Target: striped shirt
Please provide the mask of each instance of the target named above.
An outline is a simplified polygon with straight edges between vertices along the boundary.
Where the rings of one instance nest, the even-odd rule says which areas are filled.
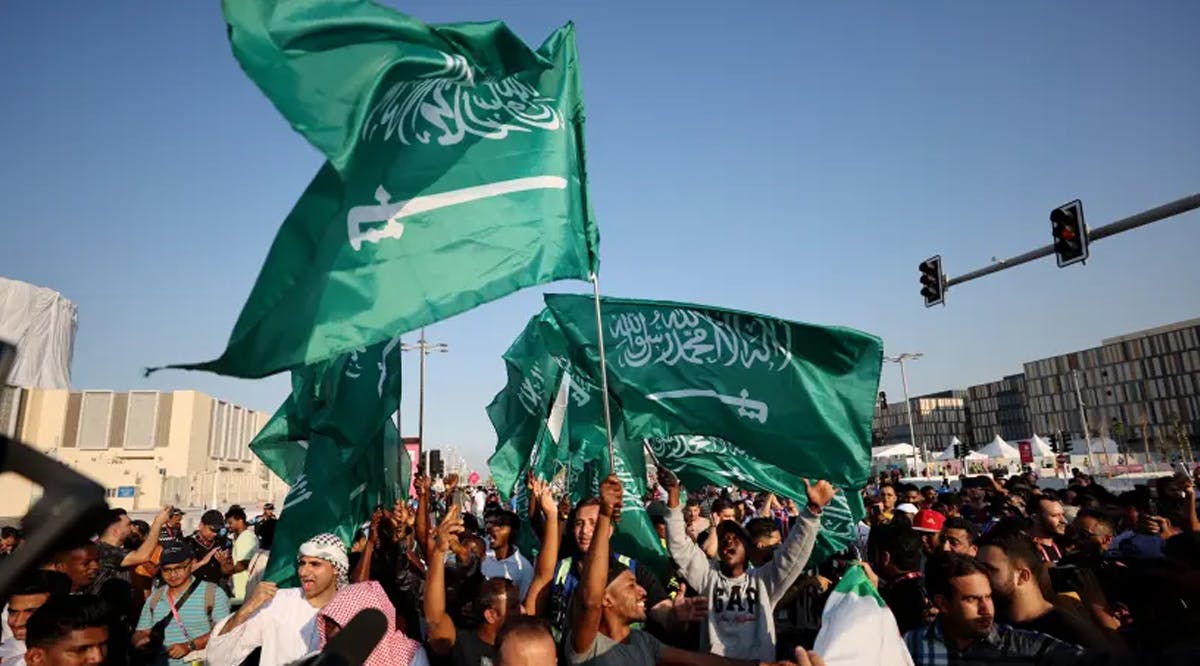
[[[1083,652],[1081,648],[1063,642],[1041,633],[1016,629],[1005,625],[994,624],[988,634],[960,650],[948,645],[942,632],[942,624],[940,619],[927,626],[909,631],[903,636],[915,666],[979,666],[1029,664],[1070,663],[1070,657],[1082,656]]]
[[[212,618],[208,617],[206,606],[207,589],[215,584],[208,582],[202,582],[187,599],[182,608],[177,608],[187,635],[174,618],[167,624],[164,633],[164,648],[174,644],[197,640],[210,632],[213,624],[231,614],[228,596],[219,586],[214,590],[213,599]],[[168,599],[168,591],[164,590],[160,593],[154,591],[143,609],[136,628],[137,631],[145,631],[164,618],[172,615]],[[164,652],[156,663],[160,666],[183,666],[184,662],[180,659],[169,659]],[[150,602],[155,596],[159,597],[152,607]]]

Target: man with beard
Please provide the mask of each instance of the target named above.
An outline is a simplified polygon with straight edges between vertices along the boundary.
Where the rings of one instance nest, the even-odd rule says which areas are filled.
[[[727,520],[716,523],[719,561],[714,563],[687,537],[680,499],[681,490],[678,479],[670,473],[660,473],[659,482],[668,492],[668,540],[670,553],[686,584],[710,601],[701,632],[701,650],[732,657],[770,661],[775,657],[776,634],[773,615],[775,606],[804,569],[816,539],[821,511],[836,493],[827,481],[805,482],[808,505],[796,519],[787,539],[775,552],[772,560],[755,569],[748,568],[748,553],[752,546],[749,536],[739,523]],[[583,646],[577,642],[574,649],[581,651]]]
[[[949,518],[944,522],[939,537],[940,551],[956,553],[974,558],[977,554],[977,548],[974,543],[975,539],[975,528],[967,519],[960,517]]]
[[[1106,649],[1110,647],[1109,640],[1099,628],[1076,616],[1060,611],[1048,599],[1053,593],[1045,564],[1026,535],[1020,532],[1000,531],[987,534],[980,540],[978,559],[988,573],[989,581],[995,597],[996,612],[1000,619],[1015,628],[1039,632],[1069,643],[1092,649]]]
[[[1062,559],[1063,553],[1057,542],[1065,537],[1067,522],[1062,502],[1044,495],[1038,495],[1032,511],[1032,524],[1030,535],[1042,561],[1051,564],[1055,563]]]
[[[320,638],[317,622],[317,614],[334,596],[339,588],[348,584],[348,558],[346,546],[333,534],[319,534],[300,546],[297,559],[297,571],[301,587],[279,590],[275,583],[264,581],[258,584],[244,605],[235,613],[213,627],[207,649],[206,662],[213,664],[239,664],[255,650],[261,648],[259,664],[263,666],[281,666],[297,661],[319,648]]]
[[[169,507],[165,507],[156,515],[146,538],[135,551],[126,550],[125,544],[132,534],[131,522],[126,511],[120,508],[110,509],[108,517],[109,524],[104,528],[96,544],[99,562],[99,571],[92,590],[96,592],[109,580],[118,579],[130,584],[132,568],[149,561],[158,543],[161,528],[166,524],[170,513]]]
[[[1082,649],[1040,633],[995,624],[993,599],[987,569],[974,559],[954,553],[942,553],[927,560],[925,571],[926,590],[939,613],[932,624],[906,633],[904,638],[915,666],[944,666],[951,663],[960,666],[989,666],[999,663],[1008,665],[1053,663],[1056,658],[1068,659],[1082,654]]]

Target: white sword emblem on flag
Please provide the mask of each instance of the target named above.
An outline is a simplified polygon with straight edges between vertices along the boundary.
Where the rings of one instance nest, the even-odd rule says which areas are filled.
[[[660,401],[664,399],[701,397],[706,398],[714,398],[725,404],[738,407],[738,416],[753,419],[765,424],[768,416],[768,405],[762,401],[750,399],[747,389],[742,389],[738,396],[722,395],[711,389],[682,389],[655,393],[646,396],[649,400]]]
[[[385,238],[399,239],[405,230],[401,219],[415,215],[459,204],[525,191],[543,189],[566,189],[567,179],[557,176],[535,176],[507,180],[434,194],[419,196],[406,200],[390,203],[391,196],[381,184],[374,193],[378,205],[365,205],[352,207],[347,214],[347,225],[350,244],[355,251],[360,251],[364,241],[378,243]],[[373,227],[380,223],[386,223],[381,227]]]

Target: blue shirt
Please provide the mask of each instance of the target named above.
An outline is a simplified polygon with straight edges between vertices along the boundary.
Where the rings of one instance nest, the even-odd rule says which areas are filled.
[[[208,634],[215,623],[231,614],[228,596],[222,589],[209,582],[202,582],[192,593],[181,608],[177,608],[183,627],[173,617],[166,627],[164,633],[164,647],[196,640]],[[154,591],[143,608],[136,629],[138,631],[145,631],[164,618],[172,615],[168,599],[168,591],[164,589],[161,593]],[[164,652],[157,663],[161,666],[183,666],[184,662],[180,659],[169,659]],[[210,586],[214,587],[213,604],[210,619],[206,606],[207,591]],[[151,601],[158,600],[151,606]]]

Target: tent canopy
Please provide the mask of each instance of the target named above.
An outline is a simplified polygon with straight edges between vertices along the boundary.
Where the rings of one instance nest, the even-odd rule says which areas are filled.
[[[1055,454],[1047,442],[1035,433],[1031,439],[1030,442],[1032,454],[1035,457],[1053,457]]]
[[[965,459],[969,461],[985,461],[989,459],[989,456],[985,454],[980,452],[972,451],[966,455]]]
[[[932,460],[937,461],[947,461],[955,459],[953,445],[946,449],[937,453],[932,456]]]
[[[1109,455],[1118,455],[1119,451],[1115,441],[1109,438],[1092,437],[1090,441],[1090,453],[1093,455],[1099,455],[1103,452]],[[1089,455],[1089,449],[1088,440],[1082,439],[1075,439],[1070,442],[1070,450],[1073,455]]]
[[[1019,459],[1020,455],[1018,449],[1009,444],[998,435],[996,435],[993,440],[978,452],[990,458],[1002,458]]]

